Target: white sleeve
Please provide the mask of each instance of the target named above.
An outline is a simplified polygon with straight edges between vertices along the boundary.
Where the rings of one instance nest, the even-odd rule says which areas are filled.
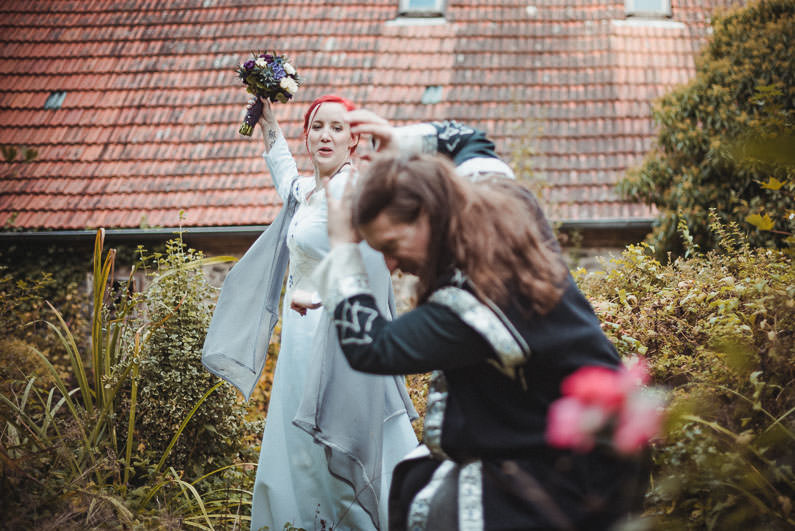
[[[295,183],[298,178],[297,166],[281,130],[279,130],[277,138],[269,152],[264,152],[263,156],[269,169],[275,187],[278,194],[285,203]]]
[[[372,294],[368,276],[359,245],[355,243],[349,243],[334,247],[321,262],[313,273],[313,280],[318,289],[319,295],[323,305],[332,316],[337,305],[345,299],[360,294]]]

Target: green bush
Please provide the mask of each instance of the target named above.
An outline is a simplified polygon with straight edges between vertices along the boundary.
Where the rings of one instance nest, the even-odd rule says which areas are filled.
[[[23,370],[25,375],[4,383],[0,393],[0,520],[0,529],[176,528],[188,525],[209,528],[230,525],[237,529],[247,518],[254,467],[238,461],[238,453],[214,456],[215,463],[203,462],[180,471],[167,464],[169,457],[206,403],[212,409],[212,398],[223,382],[209,382],[199,398],[175,395],[192,403],[179,406],[184,414],[177,426],[161,424],[161,431],[168,433],[168,445],[158,454],[148,446],[136,424],[143,417],[137,408],[142,369],[153,380],[162,375],[145,367],[153,354],[148,341],[172,318],[179,319],[180,304],[201,314],[201,305],[189,296],[203,294],[201,287],[181,286],[186,289],[177,304],[169,307],[166,287],[206,264],[228,258],[203,259],[175,244],[169,249],[179,256],[168,256],[159,262],[152,296],[113,289],[112,275],[116,254],[112,249],[102,258],[103,231],[97,232],[93,262],[93,298],[89,338],[79,342],[56,307],[48,304],[47,321],[43,323],[66,354],[67,366],[58,370],[44,351],[20,339],[10,338],[0,343],[6,358],[28,354],[38,362]],[[201,326],[202,320],[185,319],[183,326]],[[215,445],[214,451],[234,449],[235,442],[224,446]],[[214,427],[219,435],[226,426],[222,421]],[[193,453],[190,458],[205,459],[209,454]],[[166,270],[165,264],[174,264],[174,270]],[[231,436],[241,435],[239,425]],[[149,299],[152,309],[141,303]],[[167,337],[155,338],[163,345]],[[149,312],[161,318],[154,322]],[[10,305],[27,302],[24,298]]]
[[[654,106],[653,115],[659,127],[657,144],[640,168],[631,171],[619,187],[627,198],[656,206],[659,211],[659,222],[649,239],[661,258],[666,251],[683,252],[676,228],[681,217],[686,221],[696,242],[704,249],[713,248],[718,244],[709,229],[708,210],[714,207],[724,222],[733,221],[746,230],[751,246],[785,247],[795,228],[795,180],[793,120],[795,109],[795,70],[793,66],[792,43],[795,38],[795,3],[791,0],[763,0],[712,19],[713,33],[698,61],[695,80],[662,97]],[[748,216],[760,216],[757,222],[746,223]]]
[[[153,262],[155,269],[150,273],[151,283],[145,291],[141,301],[144,308],[140,321],[163,322],[152,333],[142,349],[138,382],[136,437],[149,453],[159,456],[166,450],[173,434],[194,405],[219,379],[208,372],[201,363],[201,353],[205,335],[211,318],[215,294],[203,272],[195,265],[202,263],[203,253],[188,248],[178,239],[167,241],[165,254],[142,256],[143,263]],[[196,476],[232,462],[244,455],[249,460],[257,458],[252,454],[253,436],[259,435],[261,423],[246,420],[246,409],[232,386],[224,385],[213,393],[194,415],[171,452],[166,464],[178,470],[186,470]]]
[[[685,227],[681,227],[688,255],[664,265],[655,259],[649,245],[630,246],[605,272],[576,272],[579,283],[592,302],[606,331],[623,355],[645,354],[655,382],[671,389],[672,401],[666,437],[654,447],[655,468],[647,501],[647,512],[658,529],[791,529],[794,524],[792,509],[795,480],[792,469],[795,438],[793,380],[795,373],[795,273],[791,257],[779,250],[751,248],[735,225],[725,228],[713,218],[712,229],[720,248],[701,255]]]

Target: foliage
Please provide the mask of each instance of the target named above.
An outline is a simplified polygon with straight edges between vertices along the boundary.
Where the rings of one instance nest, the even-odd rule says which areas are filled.
[[[68,245],[19,245],[14,243],[0,250],[0,337],[15,338],[34,345],[46,355],[64,377],[69,363],[67,354],[57,337],[46,332],[45,318],[51,315],[45,301],[49,301],[57,308],[77,338],[79,344],[84,347],[89,328],[87,312],[88,300],[86,289],[86,267],[91,261],[90,246]],[[22,362],[22,367],[32,363],[37,364],[36,359],[24,361],[18,357],[7,359],[5,349],[0,348],[0,364],[10,369],[15,367],[14,360]]]
[[[576,273],[583,291],[589,296],[606,332],[623,355],[645,354],[655,382],[670,387],[673,400],[667,436],[654,450],[655,467],[651,489],[647,496],[647,514],[654,518],[655,527],[666,529],[790,529],[794,524],[792,509],[795,481],[792,449],[795,437],[793,382],[795,375],[795,275],[791,257],[781,251],[750,247],[736,224],[721,225],[713,213],[712,229],[720,249],[701,254],[686,226],[680,227],[688,256],[664,265],[654,258],[650,245],[630,246],[607,272]]]
[[[54,528],[63,529],[107,528],[175,528],[180,524],[210,528],[222,522],[238,526],[245,520],[250,492],[234,487],[217,488],[218,482],[233,485],[249,481],[245,466],[235,464],[211,470],[191,481],[165,463],[187,425],[222,383],[209,386],[174,430],[169,431],[171,439],[155,466],[136,470],[131,464],[147,460],[136,436],[136,405],[144,350],[153,332],[174,317],[175,308],[162,312],[160,321],[131,317],[139,308],[139,297],[127,292],[113,292],[111,278],[116,253],[112,250],[102,259],[103,230],[98,232],[95,244],[90,344],[83,350],[60,313],[49,303],[52,321],[45,324],[61,343],[70,363],[69,378],[62,378],[47,356],[32,344],[27,347],[46,369],[47,379],[33,376],[8,382],[0,394],[0,472],[2,527],[10,529]],[[122,403],[120,391],[129,384],[126,414],[120,415],[116,408]],[[199,259],[184,263],[184,268],[199,267],[208,261]],[[15,338],[13,348],[22,351],[27,345]]]
[[[683,217],[692,232],[695,242],[705,249],[715,248],[717,242],[708,229],[708,209],[715,208],[723,221],[735,221],[749,231],[748,239],[752,246],[782,247],[795,228],[793,200],[795,166],[790,155],[795,149],[793,130],[793,107],[795,100],[795,70],[791,52],[795,29],[795,3],[790,0],[763,0],[713,19],[713,34],[702,53],[694,80],[661,98],[655,105],[653,116],[659,127],[657,145],[640,168],[631,171],[619,187],[626,197],[655,205],[661,218],[650,239],[661,257],[666,250],[681,253],[683,248],[677,234],[678,219]],[[779,189],[770,188],[769,183],[782,183]],[[746,218],[757,228],[742,223]]]
[[[196,266],[216,259],[204,259],[202,253],[185,247],[181,240],[167,241],[165,254],[142,255],[142,265],[153,263],[155,268],[150,274],[152,282],[144,293],[142,303],[145,309],[138,322],[155,321],[164,323],[153,331],[141,351],[140,371],[138,376],[137,437],[148,454],[161,455],[169,445],[171,436],[194,405],[218,379],[208,372],[201,363],[201,351],[212,314],[213,291],[202,271]],[[259,435],[261,423],[245,421],[246,409],[239,401],[235,390],[230,385],[218,389],[194,415],[179,441],[171,450],[167,464],[180,471],[190,466],[190,475],[200,476],[206,468],[227,465],[240,455],[249,453],[253,444],[252,435]]]

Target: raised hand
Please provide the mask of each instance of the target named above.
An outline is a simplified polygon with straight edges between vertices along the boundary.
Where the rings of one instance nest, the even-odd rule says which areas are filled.
[[[373,146],[376,152],[385,153],[396,154],[398,150],[397,139],[395,129],[387,120],[371,111],[363,109],[346,112],[345,120],[350,123],[352,134],[370,135],[373,140]]]

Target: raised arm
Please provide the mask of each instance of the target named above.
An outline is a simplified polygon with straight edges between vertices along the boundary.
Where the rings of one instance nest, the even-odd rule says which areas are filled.
[[[265,150],[263,156],[269,169],[275,187],[282,201],[286,202],[298,175],[297,166],[276,119],[269,101],[265,100],[263,104],[263,111],[259,121],[260,128],[263,136]]]
[[[480,174],[499,175],[509,178],[515,178],[513,170],[497,156],[494,144],[483,131],[455,121],[448,121],[421,123],[398,127],[391,126],[387,120],[367,110],[356,110],[349,113],[347,119],[351,122],[352,132],[360,134],[370,134],[375,140],[375,147],[379,152],[441,154],[451,159],[456,166],[459,174],[477,180]]]

